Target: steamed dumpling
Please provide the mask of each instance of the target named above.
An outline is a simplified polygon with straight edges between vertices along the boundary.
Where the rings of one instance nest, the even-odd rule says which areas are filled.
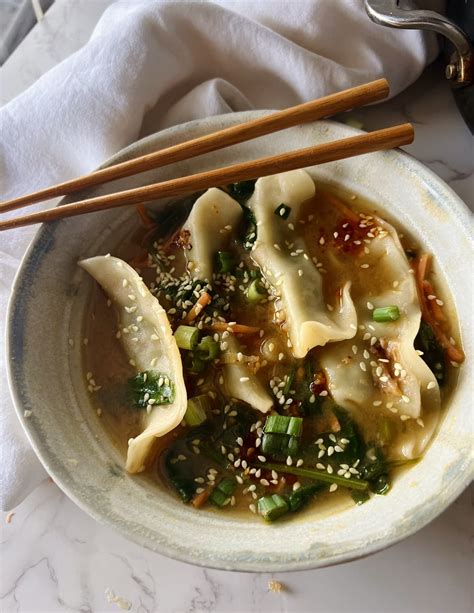
[[[192,277],[200,280],[211,281],[216,253],[226,247],[229,241],[229,237],[235,235],[236,228],[243,215],[240,205],[222,190],[215,188],[210,188],[201,197],[197,199],[186,222],[183,227],[185,233],[189,232],[189,247],[186,253],[189,271]]]
[[[357,319],[355,309],[350,296],[350,282],[343,285],[341,307],[332,312],[328,310],[323,291],[322,277],[306,252],[306,245],[295,230],[300,214],[301,205],[315,194],[315,185],[308,173],[302,170],[297,170],[259,179],[256,184],[254,193],[248,204],[256,219],[257,227],[257,239],[252,250],[252,257],[261,269],[265,278],[278,298],[275,303],[278,314],[288,335],[288,345],[295,357],[302,358],[314,347],[325,345],[329,342],[352,338],[357,330]],[[287,220],[274,213],[281,203],[292,208]]]
[[[273,403],[273,399],[269,392],[264,386],[259,379],[251,370],[248,365],[242,362],[237,362],[223,365],[223,371],[225,390],[227,395],[247,403],[255,409],[265,414],[272,409]],[[237,340],[231,333],[226,339],[229,353],[237,353],[241,349]]]
[[[138,373],[153,370],[170,378],[174,392],[174,398],[171,404],[153,405],[150,413],[143,411],[142,433],[129,441],[126,465],[127,472],[134,473],[144,470],[156,438],[165,435],[180,424],[186,411],[187,397],[180,354],[165,311],[161,306],[157,298],[152,295],[136,271],[125,262],[118,258],[107,256],[98,256],[83,261],[79,263],[103,288],[117,308],[122,343],[132,365]]]
[[[354,284],[352,293],[358,316],[358,331],[355,338],[328,346],[320,356],[320,362],[326,373],[331,393],[335,401],[358,414],[363,413],[370,421],[371,415],[397,413],[405,421],[405,433],[396,444],[399,456],[405,458],[417,457],[422,451],[437,424],[432,415],[437,415],[440,404],[440,393],[438,383],[433,373],[415,350],[414,341],[420,326],[421,313],[414,276],[395,230],[390,224],[374,218],[381,231],[370,242],[369,252],[362,260],[368,267],[361,270],[361,260],[354,259],[353,272]],[[396,305],[401,313],[397,321],[378,323],[373,320],[373,308]]]

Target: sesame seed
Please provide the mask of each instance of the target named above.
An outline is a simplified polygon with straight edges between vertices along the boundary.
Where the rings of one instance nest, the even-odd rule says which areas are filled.
[[[410,416],[406,415],[401,415],[400,418],[402,421],[406,421],[410,419]]]
[[[367,302],[367,307],[369,310],[373,310],[374,309],[374,305],[370,302]]]
[[[257,456],[259,461],[263,463],[266,462],[266,457],[262,455],[259,455]]]
[[[269,481],[267,479],[263,478],[261,479],[260,480],[261,485],[268,486],[270,485]]]
[[[427,388],[428,390],[433,389],[436,387],[436,383],[434,381],[430,381],[427,385]]]
[[[331,484],[329,488],[329,492],[331,492],[331,493],[337,490],[338,489],[338,485],[336,483],[332,483],[334,484]]]
[[[403,402],[408,403],[410,402],[410,400],[408,396],[404,395],[402,395],[402,398]]]
[[[359,364],[360,368],[363,372],[366,372],[367,368],[365,363],[364,362],[360,362]]]
[[[245,377],[240,377],[240,382],[247,382],[251,379],[248,377],[243,376]]]
[[[256,505],[252,503],[250,505],[249,503],[249,508],[251,511],[251,512],[255,513],[257,512],[256,507]]]

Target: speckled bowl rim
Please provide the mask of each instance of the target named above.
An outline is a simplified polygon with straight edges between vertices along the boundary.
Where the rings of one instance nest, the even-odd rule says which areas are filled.
[[[158,553],[179,561],[209,568],[250,572],[282,572],[314,569],[344,563],[365,557],[394,545],[423,528],[445,510],[464,490],[470,483],[474,476],[472,461],[463,478],[450,492],[449,496],[443,499],[443,503],[437,506],[433,504],[431,509],[402,533],[384,540],[380,539],[364,546],[363,550],[351,553],[336,555],[326,561],[316,558],[288,564],[272,564],[259,568],[257,563],[247,564],[237,561],[233,563],[210,563],[182,551],[178,552],[168,547],[151,546],[143,535],[132,533],[98,511],[94,505],[84,500],[61,478],[56,475],[47,455],[43,454],[37,432],[29,426],[28,420],[23,417],[24,409],[18,387],[21,382],[15,381],[10,358],[12,346],[13,316],[18,300],[18,292],[25,265],[41,244],[50,240],[55,231],[55,223],[48,225],[42,225],[32,240],[23,257],[15,278],[7,310],[6,327],[6,346],[8,383],[16,411],[29,442],[46,470],[64,493],[79,507],[99,522],[111,527],[127,538]],[[462,200],[434,173],[407,153],[397,149],[393,152],[403,164],[409,167],[433,187],[437,187],[450,196],[451,204],[449,214],[459,216],[466,227],[470,225],[470,211]],[[158,135],[183,134],[185,128],[199,125],[203,120],[195,120],[148,136],[128,146],[107,160],[101,167],[110,166],[117,159],[128,155],[132,157],[135,150],[144,146],[153,144]],[[231,114],[233,118],[245,121],[273,111],[248,111]],[[229,115],[221,115],[205,119],[209,123],[225,121]],[[362,131],[347,127],[348,134],[359,133]],[[471,236],[471,247],[474,242]]]

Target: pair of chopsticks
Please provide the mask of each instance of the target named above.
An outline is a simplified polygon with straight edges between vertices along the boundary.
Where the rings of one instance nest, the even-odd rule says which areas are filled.
[[[76,202],[0,222],[0,231],[32,224],[51,221],[106,209],[141,203],[165,197],[175,197],[216,186],[243,181],[304,167],[333,161],[411,143],[414,137],[413,126],[408,123],[302,149],[157,183]],[[54,197],[70,194],[82,189],[146,171],[200,155],[297,125],[326,117],[386,98],[389,92],[389,85],[384,78],[280,111],[139,157],[27,195],[0,203],[0,213],[12,210]]]

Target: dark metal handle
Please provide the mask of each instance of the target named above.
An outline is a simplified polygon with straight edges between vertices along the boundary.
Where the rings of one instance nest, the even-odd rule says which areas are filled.
[[[365,9],[371,20],[380,25],[396,28],[407,29],[421,29],[434,31],[448,38],[457,50],[446,69],[446,77],[459,87],[472,83],[474,68],[474,56],[472,47],[469,39],[465,32],[449,19],[433,11],[427,10],[413,10],[409,8],[400,8],[398,0],[365,0]]]

